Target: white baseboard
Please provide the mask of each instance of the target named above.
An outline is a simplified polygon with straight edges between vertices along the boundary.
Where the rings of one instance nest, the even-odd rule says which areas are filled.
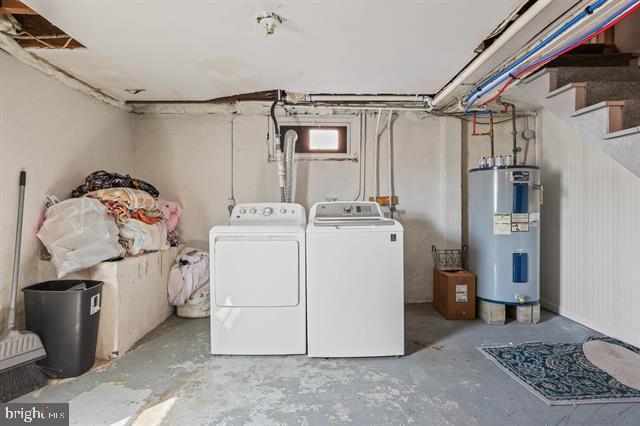
[[[640,348],[640,336],[633,334],[632,330],[619,330],[603,324],[600,322],[587,317],[579,313],[566,308],[556,303],[547,300],[541,299],[541,303],[542,307],[574,321],[598,332],[625,342]]]

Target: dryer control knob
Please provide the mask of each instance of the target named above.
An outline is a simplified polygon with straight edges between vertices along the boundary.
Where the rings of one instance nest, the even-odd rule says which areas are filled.
[[[284,208],[281,208],[280,211],[281,214],[284,214],[288,211]]]
[[[273,213],[273,209],[269,207],[265,207],[263,211],[263,215],[265,216],[269,216]]]
[[[245,208],[241,208],[240,210],[239,208],[239,212],[240,214],[244,214],[246,213],[246,209]]]
[[[256,214],[257,212],[256,208],[252,208],[249,210],[250,214]]]
[[[347,205],[345,206],[344,207],[344,211],[348,213],[352,211],[352,207],[351,205]]]

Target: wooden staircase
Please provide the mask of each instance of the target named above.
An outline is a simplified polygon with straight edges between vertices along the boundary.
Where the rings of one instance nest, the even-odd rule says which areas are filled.
[[[596,144],[604,151],[634,174],[640,177],[640,70],[638,59],[631,54],[619,53],[614,45],[600,44],[586,44],[552,61],[543,69],[519,83],[516,89],[562,118],[579,131],[587,139]]]

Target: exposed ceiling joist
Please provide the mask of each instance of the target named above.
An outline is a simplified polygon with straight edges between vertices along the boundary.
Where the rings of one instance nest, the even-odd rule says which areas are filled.
[[[21,33],[13,38],[23,47],[28,48],[55,49],[70,49],[85,48],[82,44],[68,35],[66,33],[43,17],[38,15],[25,15],[14,15],[14,18],[21,24]]]
[[[37,15],[37,13],[21,2],[17,0],[0,0],[0,13],[6,13],[14,15]]]

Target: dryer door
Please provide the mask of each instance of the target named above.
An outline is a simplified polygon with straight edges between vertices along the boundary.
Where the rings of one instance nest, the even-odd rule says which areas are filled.
[[[243,239],[223,238],[217,240],[214,245],[213,285],[216,305],[223,307],[253,307],[298,306],[300,298],[299,290],[300,286],[300,252],[299,241],[295,240],[261,238],[257,236]]]

